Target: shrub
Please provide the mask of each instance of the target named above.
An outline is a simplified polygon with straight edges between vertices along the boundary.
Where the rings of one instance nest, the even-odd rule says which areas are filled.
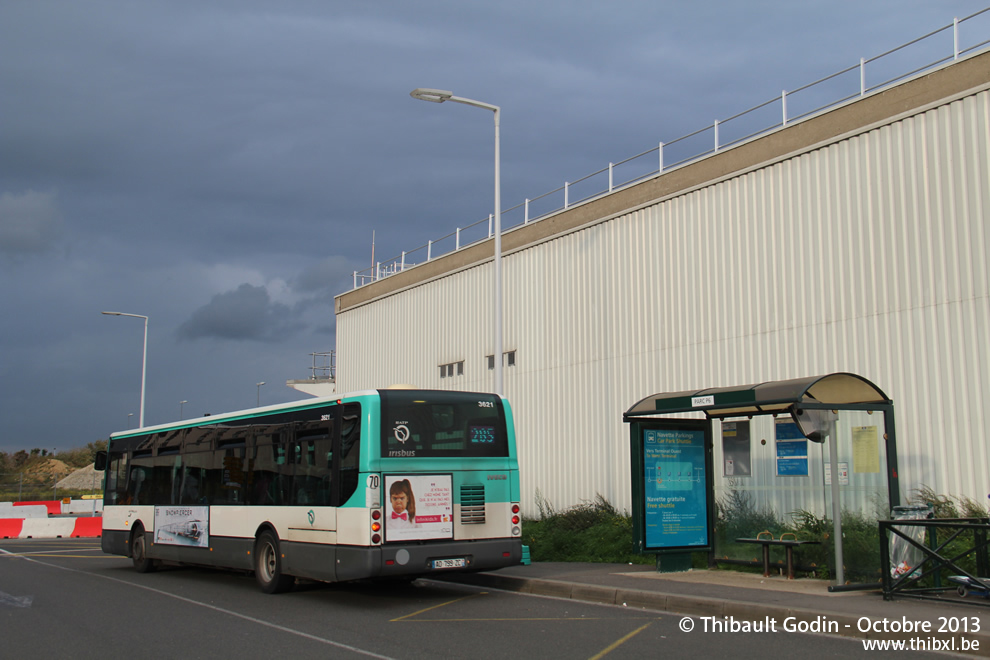
[[[535,561],[555,561],[650,564],[655,561],[653,555],[641,555],[634,551],[632,540],[632,519],[625,513],[619,511],[599,493],[592,501],[582,503],[564,511],[557,511],[543,495],[537,492],[536,503],[541,516],[539,520],[523,522],[523,540],[530,548],[531,558]]]
[[[769,531],[776,536],[786,528],[773,509],[761,509],[756,507],[749,492],[732,490],[724,498],[716,501],[716,537],[725,542],[729,542],[733,539],[741,537],[754,537],[761,532]]]
[[[985,518],[990,517],[990,511],[984,506],[966,496],[956,497],[940,495],[927,485],[923,485],[914,491],[914,496],[909,499],[909,503],[916,504],[925,504],[933,508],[934,518]]]

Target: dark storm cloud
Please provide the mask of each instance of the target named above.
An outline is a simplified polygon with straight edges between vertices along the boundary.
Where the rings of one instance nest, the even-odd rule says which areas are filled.
[[[287,333],[291,332],[293,324],[289,316],[289,308],[285,305],[272,302],[266,288],[243,284],[236,289],[215,295],[209,303],[193,312],[192,317],[177,329],[178,338],[187,340],[206,339],[248,340],[266,342],[284,339]]]
[[[323,318],[327,309],[332,307],[334,295],[350,281],[353,270],[352,263],[343,256],[333,256],[304,268],[286,288],[293,294],[294,302],[290,305],[274,301],[267,287],[244,283],[236,288],[213,296],[210,302],[195,310],[187,320],[175,331],[179,340],[212,339],[244,340],[266,342],[280,341],[312,325],[309,330],[324,334],[336,324],[317,323],[309,324],[306,320],[307,313],[317,308]]]
[[[333,256],[325,259],[304,269],[294,281],[294,288],[300,292],[311,293],[325,291],[329,289],[334,293],[339,293],[336,287],[352,273],[352,262],[341,256]]]
[[[55,196],[51,193],[39,193],[32,190],[21,194],[16,194],[7,192],[0,194],[0,253],[11,255],[20,255],[44,252],[55,244],[62,237],[63,227]]]

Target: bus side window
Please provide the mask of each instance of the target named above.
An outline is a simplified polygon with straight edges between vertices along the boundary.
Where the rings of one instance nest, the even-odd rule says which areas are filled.
[[[202,483],[202,476],[199,469],[186,465],[182,470],[180,485],[180,504],[188,505],[192,505],[200,503]]]
[[[247,474],[245,470],[245,447],[224,449],[223,454],[218,454],[214,459],[220,462],[210,470],[211,476],[210,480],[214,482],[217,498],[212,503],[225,503],[236,504],[244,502],[245,481]]]
[[[255,436],[254,460],[251,468],[253,485],[249,501],[253,505],[273,505],[280,502],[281,486],[281,481],[277,472],[284,463],[284,448],[282,447],[280,434],[276,433],[272,434],[262,433]]]
[[[275,437],[273,440],[275,457],[274,476],[273,481],[268,490],[271,503],[277,505],[288,505],[291,500],[292,477],[294,469],[291,452],[293,448],[289,439]]]
[[[313,503],[314,495],[312,486],[310,482],[309,469],[310,465],[309,461],[310,455],[307,445],[310,443],[302,441],[298,441],[292,444],[293,449],[291,458],[295,468],[295,472],[293,480],[293,503],[305,505]]]
[[[150,450],[141,450],[141,455],[136,451],[132,454],[127,477],[126,493],[125,502],[132,504],[155,504],[154,497],[154,484],[153,461]]]
[[[172,482],[172,465],[179,456],[174,454],[170,455],[164,455],[160,454],[153,460],[153,467],[148,470],[151,475],[150,481],[155,490],[147,490],[149,498],[148,503],[161,504],[173,504],[171,496]]]
[[[346,404],[342,412],[341,427],[341,454],[339,460],[339,471],[340,489],[338,505],[344,504],[356,491],[358,484],[360,452],[361,420],[361,409],[359,404]]]
[[[141,467],[133,467],[130,472],[128,481],[126,501],[133,504],[139,504],[144,503],[142,499],[142,490],[144,488],[147,475],[145,469]],[[145,492],[145,498],[147,497]]]
[[[278,433],[271,435],[271,452],[272,460],[268,468],[270,475],[264,494],[263,504],[276,505],[288,504],[290,500],[292,474],[293,470],[292,459],[290,453],[292,446]]]
[[[123,490],[126,482],[126,455],[122,453],[108,454],[109,468],[105,490],[105,496],[108,504],[122,504],[125,494]]]
[[[293,482],[294,503],[303,505],[316,504],[329,504],[331,473],[324,461],[328,453],[332,456],[330,436],[326,434],[325,429],[318,435],[299,438],[294,444],[295,472]]]

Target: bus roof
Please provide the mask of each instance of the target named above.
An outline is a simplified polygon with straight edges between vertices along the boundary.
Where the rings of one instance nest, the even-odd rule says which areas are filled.
[[[357,391],[339,395],[320,397],[315,397],[296,401],[205,416],[112,433],[110,438],[120,438],[138,435],[144,435],[162,431],[216,424],[220,424],[224,422],[252,418],[280,412],[289,412],[321,407],[339,401],[350,400],[362,397],[379,395],[380,390],[375,389]]]
[[[193,418],[118,432],[111,434],[111,438],[125,437],[181,428],[218,424],[228,421],[257,417],[274,413],[294,411],[320,407],[339,401],[365,396],[373,395],[377,396],[379,390],[364,390],[345,394],[321,397],[316,397],[278,404]]]

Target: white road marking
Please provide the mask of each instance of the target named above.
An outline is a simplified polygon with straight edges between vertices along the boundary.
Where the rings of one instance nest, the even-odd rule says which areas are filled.
[[[98,578],[141,589],[166,597],[215,611],[273,629],[365,656],[382,660],[395,660],[383,655],[290,628],[220,607],[200,602],[150,587],[111,577],[88,572],[53,564],[28,557],[23,557],[26,561],[53,568]],[[7,604],[3,598],[7,595],[0,591],[0,604]],[[29,595],[27,605],[16,605],[22,607],[30,606],[32,598]],[[0,548],[0,553],[10,555],[14,554]],[[24,600],[11,598],[15,600]]]

